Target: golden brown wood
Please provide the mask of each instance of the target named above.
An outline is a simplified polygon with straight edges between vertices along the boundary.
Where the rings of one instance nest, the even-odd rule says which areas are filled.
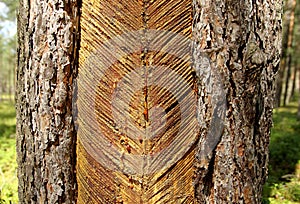
[[[78,146],[77,150],[78,158],[78,203],[192,203],[194,199],[193,174],[194,151],[196,138],[197,123],[195,115],[196,109],[196,95],[193,90],[193,76],[190,62],[191,12],[191,2],[186,0],[161,1],[114,1],[83,1],[81,21],[81,40],[80,63],[78,83],[78,103],[79,117]]]
[[[261,203],[262,188],[267,174],[268,148],[274,91],[274,78],[278,71],[281,39],[281,1],[223,1],[195,0],[191,2],[174,0],[138,1],[83,1],[81,26],[82,36],[77,98],[72,92],[75,84],[78,37],[78,1],[47,0],[41,1],[22,1],[20,5],[18,37],[19,41],[17,79],[17,140],[19,187],[20,203],[76,203],[76,171],[78,183],[78,203],[255,203]],[[72,112],[76,118],[76,104],[78,109],[78,127],[77,155],[75,155],[75,133]],[[191,54],[189,44],[192,26],[194,41]],[[194,74],[190,65],[189,55],[193,56]],[[191,3],[193,7],[193,26],[191,22]],[[78,161],[75,172],[75,156]],[[197,129],[201,132],[197,139]]]

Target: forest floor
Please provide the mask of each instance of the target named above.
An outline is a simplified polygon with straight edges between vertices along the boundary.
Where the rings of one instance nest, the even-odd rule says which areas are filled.
[[[300,203],[300,122],[296,119],[297,106],[297,102],[291,102],[288,106],[275,109],[273,118],[274,122],[274,126],[272,129],[270,147],[270,156],[269,177],[264,189],[264,204],[293,204]],[[15,144],[15,131],[16,125],[14,104],[8,100],[0,102],[0,204],[12,203],[11,204],[17,203],[17,178],[16,174],[17,170]]]
[[[0,102],[0,204],[5,203],[17,203],[18,199],[17,198],[17,172],[15,138],[16,121],[15,116],[15,110],[14,103],[9,100],[4,101]]]
[[[264,189],[264,203],[279,204],[293,204],[300,203],[300,122],[297,118],[297,112],[298,104],[296,98],[286,106],[278,108],[274,110],[273,120],[274,124],[271,133],[271,138],[269,150],[270,150],[269,175],[267,182]]]

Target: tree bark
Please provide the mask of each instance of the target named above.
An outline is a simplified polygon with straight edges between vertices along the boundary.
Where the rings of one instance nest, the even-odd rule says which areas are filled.
[[[179,66],[171,62],[180,62],[168,57],[163,57],[151,50],[151,33],[150,29],[168,30],[185,35],[189,28],[188,22],[184,23],[190,9],[176,9],[177,4],[187,8],[191,3],[184,1],[173,1],[168,4],[163,1],[155,2],[144,1],[140,4],[117,1],[103,2],[83,2],[82,29],[82,45],[78,89],[79,132],[78,161],[79,203],[95,202],[138,203],[164,203],[168,202],[199,203],[260,203],[262,190],[267,174],[268,149],[274,94],[274,79],[279,67],[281,39],[281,1],[247,2],[229,2],[193,1],[193,24],[193,70],[184,72],[189,66]],[[145,115],[141,119],[139,114],[131,113],[136,125],[143,127],[149,124],[145,113],[151,110],[151,88],[146,85],[151,75],[151,65],[161,62],[167,64],[188,78],[195,73],[194,90],[198,95],[197,118],[199,122],[200,133],[196,141],[182,157],[170,166],[166,165],[163,171],[147,173],[151,167],[141,166],[142,172],[136,172],[135,168],[130,166],[130,159],[140,154],[149,162],[147,155],[153,151],[147,145],[152,142],[143,137],[137,140],[142,144],[147,142],[146,149],[140,148],[140,144],[129,136],[131,127],[127,123],[123,126],[115,121],[111,108],[114,104],[114,92],[122,81],[137,67],[142,66],[144,71],[136,72],[147,89],[135,96],[133,88],[126,88],[129,99],[132,95],[143,99],[133,99],[129,106]],[[143,29],[141,41],[135,42],[135,34],[130,32]],[[129,103],[124,97],[118,103],[125,105]],[[131,114],[121,107],[119,114]],[[167,109],[176,108],[166,101]],[[152,97],[160,97],[158,92],[153,91]],[[137,160],[135,164],[139,166],[144,161]],[[135,43],[139,44],[140,50],[135,50]],[[160,5],[167,6],[160,12],[154,9],[164,8]],[[163,158],[157,157],[158,162],[163,162]],[[90,18],[102,20],[92,22]],[[166,142],[164,134],[160,140]],[[115,148],[124,153],[117,154]],[[94,11],[89,10],[92,3]],[[111,141],[104,146],[105,140]],[[176,5],[173,9],[167,5]],[[166,41],[162,46],[169,46]],[[92,111],[90,107],[98,107]],[[129,80],[125,83],[130,87]],[[127,127],[127,132],[121,131]],[[171,152],[176,157],[178,153]],[[104,129],[98,131],[99,126]],[[173,81],[172,77],[166,80]],[[104,70],[99,72],[94,70]]]
[[[20,1],[18,38],[19,42],[16,96],[17,108],[17,141],[19,189],[20,203],[109,203],[261,203],[262,188],[267,175],[268,149],[272,110],[274,102],[274,80],[279,68],[281,40],[281,1],[229,1],[189,0],[133,1],[83,1],[81,20],[81,46],[78,77],[76,70],[78,42],[79,3],[75,1],[48,0],[44,1]],[[75,152],[76,137],[73,120],[77,117],[76,126],[78,131],[77,156]],[[78,183],[78,200],[77,191],[76,179]]]
[[[270,130],[272,123],[272,112],[274,100],[274,80],[279,67],[281,40],[281,1],[211,1],[207,0],[201,1],[194,1],[193,31],[195,42],[193,53],[195,67],[200,66],[203,61],[199,60],[203,55],[209,56],[211,66],[219,73],[226,95],[225,99],[227,106],[223,132],[215,148],[211,148],[208,152],[203,152],[206,146],[210,144],[209,139],[215,134],[210,134],[209,127],[215,124],[210,124],[210,120],[203,120],[211,118],[213,105],[210,99],[219,93],[211,93],[201,87],[201,82],[205,75],[200,73],[199,82],[199,112],[198,117],[205,122],[201,126],[201,136],[197,148],[197,165],[195,188],[197,203],[261,203],[261,194],[268,170],[268,149]]]
[[[17,77],[16,92],[17,126],[17,144],[19,191],[19,203],[75,203],[76,197],[76,179],[75,172],[76,158],[75,149],[76,139],[72,115],[72,85],[76,70],[78,39],[79,6],[77,1],[47,0],[39,1],[35,0],[31,1],[21,0],[18,17],[18,61],[16,73]]]

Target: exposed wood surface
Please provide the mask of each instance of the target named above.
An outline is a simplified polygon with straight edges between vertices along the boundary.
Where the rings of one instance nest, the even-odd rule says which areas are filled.
[[[81,38],[80,63],[78,83],[78,137],[79,141],[77,150],[78,158],[78,203],[193,203],[194,197],[194,189],[193,184],[195,145],[197,128],[195,115],[196,109],[196,95],[193,89],[193,78],[190,57],[191,17],[192,13],[191,2],[186,0],[158,1],[144,1],[140,0],[130,1],[83,1],[81,23]],[[176,34],[174,38],[165,32]],[[141,35],[136,38],[137,30]],[[119,43],[112,49],[114,42]]]
[[[17,97],[17,141],[19,188],[20,203],[139,203],[261,203],[262,188],[267,175],[268,149],[274,94],[274,78],[278,71],[281,41],[281,4],[280,0],[250,1],[171,0],[97,1],[82,1],[81,30],[81,47],[79,61],[78,78],[75,83],[78,42],[78,1],[49,0],[45,1],[20,1],[20,5],[18,41]],[[77,151],[75,156],[75,144],[74,117],[78,117],[76,123],[78,128]],[[78,201],[77,194],[76,178],[78,182]],[[78,90],[78,96],[73,96]]]

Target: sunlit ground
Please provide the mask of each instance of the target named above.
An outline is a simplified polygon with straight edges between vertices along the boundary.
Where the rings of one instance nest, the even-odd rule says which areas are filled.
[[[269,178],[265,188],[264,196],[268,198],[265,203],[278,204],[293,204],[300,203],[300,121],[296,119],[298,104],[296,99],[285,107],[274,110],[274,117],[273,115],[274,126],[271,133],[270,152]]]
[[[2,198],[2,203],[17,203],[17,177],[16,173],[17,166],[16,162],[15,135],[16,122],[15,115],[15,111],[14,104],[8,100],[5,100],[5,102],[0,102],[0,204]]]

